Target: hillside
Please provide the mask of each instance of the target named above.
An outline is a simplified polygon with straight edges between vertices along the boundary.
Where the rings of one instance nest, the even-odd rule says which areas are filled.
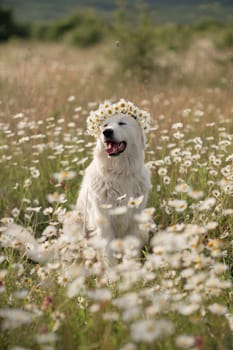
[[[15,15],[16,19],[26,21],[46,22],[66,16],[79,8],[92,8],[96,10],[106,17],[115,10],[116,10],[118,1],[98,0],[69,0],[65,1],[59,0],[40,0],[39,2],[35,0],[25,0],[20,2],[16,0],[1,0],[1,5],[8,8],[12,9]],[[192,22],[204,17],[218,18],[224,21],[228,20],[232,18],[233,8],[232,0],[223,0],[219,1],[209,0],[182,0],[178,1],[172,0],[159,0],[155,1],[151,0],[142,1],[150,7],[153,18],[157,23],[172,22]],[[124,1],[131,10],[134,6],[134,5],[142,2],[131,0]]]

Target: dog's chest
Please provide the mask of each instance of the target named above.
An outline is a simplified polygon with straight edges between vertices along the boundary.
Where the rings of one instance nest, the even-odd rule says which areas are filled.
[[[109,204],[113,206],[113,207],[122,205],[128,202],[130,197],[136,198],[142,195],[143,193],[142,187],[140,183],[139,179],[132,176],[122,178],[118,176],[114,176],[112,177],[100,178],[96,181],[94,181],[93,185],[95,190],[96,198],[99,205]]]

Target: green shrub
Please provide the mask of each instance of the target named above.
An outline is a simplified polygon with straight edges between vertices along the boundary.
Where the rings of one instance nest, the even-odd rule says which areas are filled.
[[[222,49],[225,48],[233,48],[233,25],[229,25],[228,27],[221,31],[215,40],[217,47]]]
[[[131,22],[127,17],[125,10],[121,10],[118,15],[116,23],[114,28],[117,41],[119,45],[119,49],[117,53],[117,59],[121,69],[124,71],[131,71],[132,73],[137,75],[140,79],[144,80],[148,79],[151,74],[155,69],[155,64],[154,60],[156,47],[155,42],[155,36],[154,27],[151,22],[149,15],[145,12],[139,15],[135,21]]]
[[[80,11],[73,14],[69,17],[58,21],[56,21],[49,25],[43,25],[35,29],[35,34],[39,39],[53,41],[59,41],[64,40],[74,45],[85,47],[99,42],[104,38],[106,24],[104,24],[100,18],[96,16],[95,12],[85,11]]]
[[[69,17],[58,21],[53,22],[48,28],[47,33],[47,39],[52,40],[57,40],[62,39],[64,35],[78,27],[84,20],[84,15],[80,13],[75,13]]]
[[[212,31],[219,30],[224,27],[224,24],[221,22],[215,19],[211,18],[206,18],[202,19],[194,25],[194,29],[197,31],[201,32],[206,31]]]
[[[194,33],[191,27],[186,25],[176,24],[167,24],[169,25],[165,25],[156,27],[155,32],[155,36],[157,44],[158,45],[167,48],[165,49],[177,50],[184,49],[188,47]]]
[[[27,38],[29,35],[29,26],[27,25],[17,23],[14,18],[11,10],[0,8],[0,42],[8,40],[11,37],[18,37]]]
[[[68,38],[70,43],[74,45],[85,47],[93,45],[98,43],[102,40],[103,36],[103,33],[101,29],[96,27],[86,26],[80,26],[82,27],[78,28],[71,32]]]

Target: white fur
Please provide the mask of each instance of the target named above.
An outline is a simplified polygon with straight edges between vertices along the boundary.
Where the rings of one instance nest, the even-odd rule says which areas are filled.
[[[109,205],[114,208],[127,204],[131,197],[136,198],[143,196],[143,200],[139,207],[133,210],[137,212],[145,208],[149,191],[151,187],[150,176],[149,171],[144,163],[144,157],[145,139],[141,128],[136,120],[132,117],[126,117],[118,113],[104,121],[101,130],[94,152],[93,160],[86,170],[77,201],[77,209],[82,213],[84,220],[84,228],[87,235],[91,231],[98,232],[106,239],[109,245],[112,239],[123,237],[130,235],[138,236],[138,228],[136,224],[131,209],[121,215],[110,215],[105,205]],[[105,151],[104,137],[103,132],[106,128],[111,128],[114,132],[115,140],[119,142],[123,141],[127,141],[127,146],[124,152],[119,155],[111,158]],[[122,121],[127,125],[118,125]],[[123,200],[118,199],[123,196]]]

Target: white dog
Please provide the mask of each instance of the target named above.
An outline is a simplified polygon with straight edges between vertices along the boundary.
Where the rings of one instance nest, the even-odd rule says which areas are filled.
[[[139,109],[130,102],[122,100],[114,104],[106,103],[100,106],[98,110],[91,113],[88,119],[88,127],[89,133],[96,136],[98,135],[93,160],[86,170],[79,194],[75,211],[67,213],[63,220],[63,233],[56,239],[52,240],[48,246],[35,239],[30,231],[14,223],[7,225],[1,238],[3,245],[7,246],[12,245],[23,251],[30,259],[42,263],[58,259],[63,255],[67,240],[77,242],[81,234],[82,239],[84,233],[87,239],[91,235],[100,235],[105,239],[107,246],[107,255],[111,260],[113,256],[111,251],[110,244],[115,238],[122,238],[128,236],[140,237],[139,225],[135,221],[135,213],[139,213],[146,205],[148,193],[151,187],[149,171],[144,163],[145,138],[144,131],[148,126],[149,120],[149,114]],[[133,208],[129,209],[127,205],[130,200]],[[143,239],[140,244],[144,244]],[[134,200],[136,205],[132,204]]]
[[[100,126],[99,135],[94,152],[93,160],[86,170],[77,202],[77,209],[83,214],[85,231],[88,235],[91,231],[98,232],[107,240],[108,244],[115,238],[121,238],[130,235],[139,236],[138,225],[135,221],[131,210],[122,211],[121,215],[114,215],[118,212],[116,208],[126,206],[130,199],[141,197],[140,204],[134,208],[134,212],[138,212],[145,208],[149,191],[151,187],[149,171],[144,162],[145,137],[142,128],[137,120],[130,116],[126,117],[123,113],[117,113],[103,120]],[[110,206],[111,210],[107,210]]]

